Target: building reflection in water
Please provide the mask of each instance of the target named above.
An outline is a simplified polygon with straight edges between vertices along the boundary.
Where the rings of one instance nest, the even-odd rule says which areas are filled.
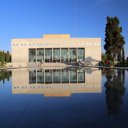
[[[72,68],[68,69],[66,68],[64,69],[45,69],[27,70],[13,70],[12,73],[12,93],[15,94],[42,94],[45,96],[71,96],[71,94],[76,93],[101,93],[101,71],[100,71],[97,69],[82,69]]]
[[[39,70],[29,71],[29,82],[30,84],[35,83],[49,84],[52,83],[85,83],[85,71],[83,70],[72,69],[68,70],[64,69],[59,70],[61,69],[58,69],[54,70],[56,69],[51,70],[45,69],[47,70]]]
[[[120,112],[120,108],[123,103],[123,101],[122,97],[125,93],[125,89],[124,85],[125,79],[125,70],[104,70],[104,71],[107,81],[106,80],[104,87],[105,85],[106,91],[105,90],[106,98],[106,102],[108,110],[108,115],[118,114]]]

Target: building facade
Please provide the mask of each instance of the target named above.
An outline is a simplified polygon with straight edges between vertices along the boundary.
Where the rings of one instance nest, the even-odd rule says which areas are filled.
[[[51,63],[63,63],[76,62],[82,60],[84,60],[90,58],[97,61],[101,60],[101,39],[99,38],[71,38],[69,34],[57,34],[59,35],[53,34],[49,34],[45,35],[41,38],[37,38],[19,39],[12,39],[12,63],[15,64],[19,64],[23,65],[31,63]]]

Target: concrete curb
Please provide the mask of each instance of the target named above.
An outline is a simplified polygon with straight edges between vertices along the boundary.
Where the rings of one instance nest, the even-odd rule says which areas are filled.
[[[62,68],[62,67],[65,68],[75,68],[79,67],[84,68],[94,68],[107,69],[119,69],[128,70],[128,67],[114,67],[100,66],[74,66],[69,65],[65,66],[56,66]],[[56,68],[55,66],[44,66],[38,67],[39,66],[36,66],[32,67],[0,67],[0,70],[4,70],[13,69],[17,69],[28,68],[32,69],[30,68],[43,68],[44,67],[44,68],[48,67],[53,68],[55,67]]]

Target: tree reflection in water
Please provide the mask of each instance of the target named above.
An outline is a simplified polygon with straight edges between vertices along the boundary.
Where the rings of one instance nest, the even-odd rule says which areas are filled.
[[[5,71],[1,70],[0,73],[0,81],[3,81],[3,85],[5,81],[5,80],[9,81],[11,76],[11,71]]]
[[[106,102],[108,110],[108,115],[118,114],[120,112],[120,108],[123,103],[123,101],[122,97],[125,93],[124,80],[125,82],[125,70],[105,70],[104,72],[107,80],[104,85],[106,89],[105,91],[106,97]]]

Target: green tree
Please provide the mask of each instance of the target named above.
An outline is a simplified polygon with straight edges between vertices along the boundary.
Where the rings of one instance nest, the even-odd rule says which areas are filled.
[[[1,65],[2,57],[2,52],[0,50],[0,63]]]
[[[8,50],[6,54],[5,53],[6,61],[6,62],[10,62],[10,55]]]
[[[124,66],[125,64],[125,57],[124,46],[122,49],[122,62]]]
[[[120,23],[118,18],[116,17],[107,17],[107,22],[105,32],[105,43],[104,48],[106,51],[107,58],[110,59],[112,58],[114,62],[114,64],[117,59],[118,59],[119,55],[121,55],[121,52],[125,43],[124,37],[121,35],[122,29],[119,25],[119,23]]]
[[[4,50],[1,55],[1,65],[4,65],[5,57],[5,55]]]
[[[0,51],[0,65],[4,65],[5,62],[11,62],[11,56],[9,52],[10,51],[4,52],[5,51]]]
[[[106,54],[102,53],[101,57],[103,62],[105,59],[106,61],[107,57]]]
[[[127,65],[128,67],[128,56],[126,60]]]

